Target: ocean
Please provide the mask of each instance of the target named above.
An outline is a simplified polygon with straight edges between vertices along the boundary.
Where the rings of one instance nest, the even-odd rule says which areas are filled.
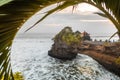
[[[11,56],[12,66],[13,72],[22,72],[25,78],[25,80],[120,80],[120,77],[117,76],[108,71],[97,62],[90,57],[86,55],[80,54],[77,55],[77,58],[71,61],[64,61],[50,57],[49,55],[48,57],[48,52],[50,49],[53,43],[53,41],[48,37],[43,37],[39,38],[16,38],[13,43],[12,47]]]

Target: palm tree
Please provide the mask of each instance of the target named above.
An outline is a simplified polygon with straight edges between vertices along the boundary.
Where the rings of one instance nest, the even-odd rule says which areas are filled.
[[[86,3],[90,4],[100,9],[103,13],[96,13],[102,16],[106,17],[111,20],[117,29],[118,31],[119,37],[120,35],[120,10],[119,5],[120,7],[120,2],[119,0],[113,1],[115,0],[11,0],[6,4],[2,4],[0,7],[0,79],[7,80],[14,80],[12,73],[11,65],[10,60],[10,54],[11,46],[13,42],[14,38],[16,34],[27,19],[28,19],[37,12],[42,9],[50,5],[57,3],[60,4],[57,7],[47,12],[43,18],[42,18],[32,26],[28,29],[28,30],[38,23],[40,22],[49,15],[56,11],[61,10],[69,6],[73,6],[83,2]],[[3,2],[7,0],[2,0]],[[60,3],[61,2],[63,3]]]

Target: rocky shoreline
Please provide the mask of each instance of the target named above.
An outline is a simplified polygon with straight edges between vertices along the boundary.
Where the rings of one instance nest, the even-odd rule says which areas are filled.
[[[114,55],[111,50],[110,52],[110,49],[108,54],[108,50],[103,51],[105,50],[102,49],[103,48],[106,48],[101,46],[103,46],[104,45],[96,44],[98,45],[94,45],[95,47],[100,46],[102,47],[101,49],[102,50],[93,47],[91,48],[92,47],[86,48],[83,49],[83,47],[81,51],[80,49],[79,52],[80,54],[84,54],[89,56],[96,60],[97,62],[101,64],[104,68],[117,75],[120,76],[120,64],[119,63],[117,64],[116,62],[119,57],[118,55],[114,53]],[[93,45],[92,43],[91,45]],[[116,47],[117,49],[117,46]]]
[[[105,66],[103,67],[105,68],[111,72],[112,72],[120,77],[120,42],[109,42],[95,41],[91,41],[91,39],[88,33],[85,32],[81,33],[79,31],[75,32],[74,33],[70,27],[65,27],[62,31],[57,34],[53,39],[54,40],[54,44],[52,46],[51,50],[48,51],[48,55],[52,57],[64,60],[71,60],[75,58],[76,58],[76,57],[78,53],[87,55],[91,57],[101,64],[101,65]]]

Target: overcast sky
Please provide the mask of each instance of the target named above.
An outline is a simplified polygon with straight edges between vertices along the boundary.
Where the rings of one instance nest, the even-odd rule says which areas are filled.
[[[107,19],[99,16],[95,14],[92,13],[100,10],[85,4],[80,4],[82,5],[79,5],[77,9],[76,9],[73,14],[72,11],[72,7],[69,7],[61,11],[57,12],[56,12],[53,14],[49,16],[44,20],[33,28],[26,33],[55,33],[55,34],[57,33],[66,26],[70,26],[75,32],[75,30],[79,30],[81,32],[86,31],[92,35],[96,35],[100,34],[103,35],[107,33],[107,34],[112,35],[115,31],[116,33],[116,30],[113,24]],[[19,32],[20,33],[22,33],[32,25],[44,15],[42,13],[47,11],[47,10],[52,8],[54,6],[51,6],[37,13],[24,24],[22,28]]]

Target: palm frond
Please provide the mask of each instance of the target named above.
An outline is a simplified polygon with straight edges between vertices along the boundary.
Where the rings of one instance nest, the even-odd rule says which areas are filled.
[[[26,20],[28,19],[34,14],[38,11],[46,7],[47,6],[51,5],[58,2],[58,0],[16,0],[12,1],[4,5],[0,6],[0,80],[3,78],[5,78],[2,80],[14,80],[12,73],[10,59],[10,52],[12,43],[15,36],[18,31]]]
[[[117,33],[118,35],[118,32],[115,32],[109,39],[109,40],[113,38]]]
[[[57,11],[59,11],[65,9],[67,7],[72,6],[78,4],[77,2],[73,2],[72,0],[72,2],[70,1],[68,2],[66,1],[64,2],[56,7],[57,8],[52,9],[47,12],[47,14],[46,14],[39,20],[32,26],[25,31],[26,32],[32,28],[43,20],[48,16]],[[80,2],[79,1],[79,3],[80,3]]]
[[[99,12],[95,12],[94,14],[97,14],[105,18],[109,18],[103,13]]]
[[[13,0],[0,0],[0,6],[4,5],[12,1]]]
[[[120,32],[120,6],[119,8],[120,4],[120,0],[115,0],[117,1],[111,0],[93,0],[94,4],[95,2],[96,7],[97,7],[102,11],[103,11],[108,18],[112,21],[116,28],[117,28],[118,32]]]
[[[10,57],[10,52],[12,43],[14,38],[16,34],[24,23],[27,20],[38,11],[50,5],[60,2],[64,3],[60,5],[54,9],[51,10],[47,12],[47,14],[41,18],[38,22],[33,25],[35,25],[40,22],[44,19],[51,14],[56,11],[61,10],[69,6],[72,6],[77,4],[83,2],[90,4],[98,8],[105,13],[106,16],[112,21],[119,33],[120,33],[120,0],[87,0],[13,0],[7,3],[8,4],[3,4],[4,1],[7,1],[5,0],[1,0],[3,1],[0,6],[0,78],[1,80],[3,76],[4,78],[4,80],[14,80],[13,77],[11,68]]]

